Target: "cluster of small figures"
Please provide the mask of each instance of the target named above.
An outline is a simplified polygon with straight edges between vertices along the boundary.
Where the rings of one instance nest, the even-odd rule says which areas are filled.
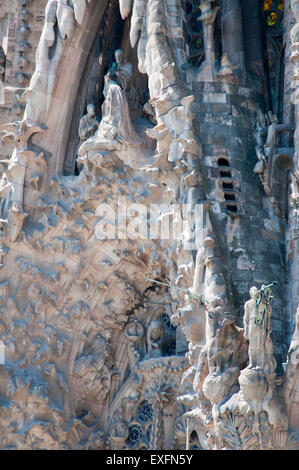
[[[138,116],[141,103],[141,99],[138,94],[135,85],[133,67],[131,63],[127,61],[122,49],[115,50],[115,61],[110,68],[104,78],[104,91],[103,89],[104,100],[101,111],[101,120],[99,124],[97,120],[95,104],[87,104],[87,113],[81,118],[79,126],[79,133],[80,141],[78,153],[80,157],[84,156],[89,150],[119,150],[124,146],[135,146],[142,145],[141,139],[136,132],[132,123]]]

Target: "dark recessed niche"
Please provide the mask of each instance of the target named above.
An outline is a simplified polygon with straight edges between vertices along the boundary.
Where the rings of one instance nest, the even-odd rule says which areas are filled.
[[[229,163],[227,159],[223,158],[219,158],[218,161],[218,165],[220,166],[224,166],[229,167]]]
[[[224,194],[225,201],[226,200],[234,201],[235,200],[235,196],[232,194]]]
[[[227,210],[234,213],[237,213],[238,209],[237,206],[233,205],[227,205]]]

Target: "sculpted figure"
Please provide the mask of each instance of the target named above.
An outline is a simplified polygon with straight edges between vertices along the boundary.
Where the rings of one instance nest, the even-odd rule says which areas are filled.
[[[194,380],[193,385],[195,392],[200,393],[203,383],[205,379],[209,372],[208,363],[208,352],[211,344],[216,335],[217,331],[220,331],[221,324],[223,320],[224,316],[224,306],[223,299],[217,297],[205,308],[206,312],[206,343],[203,347],[199,355],[196,372]]]
[[[102,119],[99,125],[97,133],[92,137],[83,143],[77,152],[81,156],[85,155],[88,151],[95,150],[121,150],[129,146],[140,146],[142,141],[137,134],[134,129],[130,119],[128,105],[125,93],[120,86],[118,77],[111,69],[107,75],[106,81],[105,100],[102,107]]]
[[[276,142],[276,129],[278,120],[276,115],[269,111],[268,114],[267,113],[269,123],[268,128],[267,137],[265,145],[265,147],[269,147],[271,149],[275,146]]]
[[[257,145],[255,148],[258,161],[255,166],[253,172],[258,175],[262,183],[265,193],[270,197],[272,193],[269,179],[270,179],[269,171],[269,167],[268,160],[264,152],[264,148],[260,146]]]
[[[216,297],[212,302],[205,306],[207,313],[206,338],[206,343],[199,354],[196,373],[194,378],[193,385],[194,391],[200,396],[203,394],[212,404],[219,403],[225,398],[236,381],[240,369],[247,359],[247,343],[244,339],[242,330],[236,326],[231,315],[225,311],[225,305],[222,298]]]
[[[147,336],[148,350],[147,359],[155,357],[155,358],[160,357],[163,355],[162,349],[162,345],[164,337],[164,329],[161,321],[159,320],[153,320],[149,326]]]
[[[259,109],[257,111],[256,130],[255,135],[258,146],[262,147],[264,143],[263,134],[263,132],[266,127],[266,117],[263,112]]]
[[[51,69],[50,62],[49,52],[50,48],[54,45],[55,39],[55,26],[57,19],[57,1],[53,0],[49,0],[46,6],[45,13],[45,20],[39,43],[37,48],[36,55],[36,69],[32,77],[30,85],[30,91],[38,84],[41,90],[47,90],[47,85],[50,85],[51,90],[51,84],[47,82],[51,80],[49,70]],[[58,44],[58,53],[56,50],[56,55],[61,53],[61,46],[62,45]]]
[[[267,167],[267,162],[266,157],[264,154],[263,148],[262,147],[257,145],[255,148],[258,161],[255,166],[254,169],[254,173],[258,174],[260,177],[263,184],[263,180],[261,176],[259,175],[263,175],[264,172]]]
[[[296,168],[293,173],[290,174],[290,183],[291,195],[291,199],[292,201],[296,201],[296,198],[298,198],[299,190],[299,168]]]
[[[265,123],[265,118],[262,122],[260,116],[258,120],[256,136],[258,144],[255,148],[258,161],[254,168],[254,173],[258,175],[263,185],[266,195],[270,197],[272,196],[272,165],[274,153],[274,149],[276,144],[277,129],[277,122],[278,120],[276,115],[269,111],[266,117],[268,123],[267,136],[265,144],[263,144],[262,131],[262,127]]]
[[[136,348],[135,347],[135,343],[139,342],[143,336],[144,334],[144,329],[141,323],[140,323],[135,320],[131,322],[126,326],[125,331],[126,337],[127,337],[129,341],[127,345],[128,360],[129,362],[130,368],[132,369],[140,359],[140,354]]]
[[[127,100],[131,117],[132,119],[136,119],[138,117],[139,103],[137,92],[135,87],[134,80],[133,67],[131,63],[127,61],[123,52],[121,49],[115,50],[115,58],[116,62],[112,65],[111,69],[113,73],[115,73],[119,80],[121,86],[125,93]]]
[[[94,104],[88,104],[87,107],[87,114],[86,114],[80,119],[79,128],[79,136],[82,142],[93,136],[96,131],[98,127],[98,124],[95,113],[95,108]]]
[[[225,399],[231,388],[235,384],[240,371],[240,367],[246,353],[244,350],[244,341],[241,330],[235,325],[233,320],[229,318],[225,318],[214,336],[209,343],[207,354],[209,373],[203,383],[203,391],[205,396],[213,403],[219,403]]]
[[[111,437],[115,440],[125,440],[128,436],[129,432],[128,431],[128,427],[125,421],[117,421],[112,427],[110,433]]]
[[[216,244],[213,236],[209,234],[203,241],[203,246],[198,249],[196,257],[194,278],[192,290],[196,295],[201,296],[203,293],[203,289],[205,282],[208,284],[207,281],[212,275],[215,271],[215,266],[213,261],[214,257],[214,249]]]
[[[120,419],[119,418],[112,426],[110,430],[109,443],[110,441],[111,448],[116,450],[121,449],[123,449],[125,442],[129,435],[129,431],[128,426],[126,422]]]
[[[276,364],[272,352],[272,342],[270,337],[271,329],[270,319],[271,313],[271,304],[272,298],[269,300],[270,304],[266,305],[265,298],[265,294],[263,290],[264,285],[260,291],[254,286],[250,290],[250,300],[245,303],[244,310],[245,311],[243,319],[244,327],[244,336],[249,342],[249,364],[248,369],[253,368],[263,368],[266,374],[273,372]]]
[[[266,411],[261,411],[258,416],[258,426],[260,435],[261,445],[262,449],[269,449],[273,446],[271,444],[272,438],[272,434],[268,416]]]
[[[250,300],[245,303],[244,310],[245,312],[243,320],[244,324],[244,334],[245,338],[249,341],[249,358],[250,362],[248,368],[258,367],[262,367],[264,360],[265,349],[266,331],[264,327],[266,325],[260,325],[256,324],[256,303],[259,296],[258,290],[254,285],[250,290]]]

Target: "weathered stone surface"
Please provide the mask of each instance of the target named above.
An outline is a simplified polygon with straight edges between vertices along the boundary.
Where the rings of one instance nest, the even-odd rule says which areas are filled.
[[[298,219],[299,184],[298,161],[298,0],[285,1],[284,30],[278,29],[284,12],[274,1],[264,13],[257,3],[238,0],[187,2],[176,0],[72,0],[50,0],[11,2],[0,0],[0,284],[0,390],[1,394],[0,449],[109,449],[113,450],[166,449],[293,449],[299,447],[298,324]],[[189,53],[194,44],[202,50],[196,60]],[[285,62],[277,54],[282,52],[285,43]],[[266,55],[273,61],[264,67]],[[285,103],[294,100],[294,109]]]

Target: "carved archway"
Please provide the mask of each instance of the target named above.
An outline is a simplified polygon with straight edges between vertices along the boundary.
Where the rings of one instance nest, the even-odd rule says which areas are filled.
[[[47,95],[47,91],[38,90],[36,86],[30,91],[30,97],[25,110],[25,117],[35,122],[42,123],[47,129],[45,133],[36,137],[33,142],[43,149],[50,158],[48,176],[49,178],[57,173],[62,175],[64,159],[75,102],[82,76],[87,65],[89,54],[107,6],[110,0],[103,0],[100,2],[94,0],[87,4],[85,14],[81,25],[76,22],[71,38],[61,41],[63,52],[57,66],[56,73],[52,78],[52,93]],[[47,102],[47,107],[43,106],[43,102]]]

